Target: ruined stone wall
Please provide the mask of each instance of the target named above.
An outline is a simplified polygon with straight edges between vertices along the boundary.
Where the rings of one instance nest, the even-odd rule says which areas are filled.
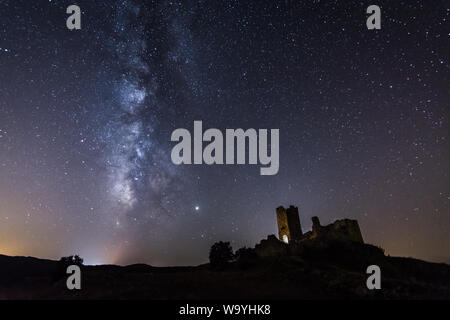
[[[357,220],[346,219],[338,220],[331,224],[326,226],[321,226],[318,217],[312,217],[313,225],[312,232],[309,236],[311,239],[316,238],[324,238],[338,240],[347,241],[364,242],[362,236],[359,225]]]
[[[255,246],[255,252],[259,258],[264,258],[284,256],[287,255],[288,251],[288,245],[283,243],[274,236],[276,235],[270,235],[265,239],[261,240],[261,242]]]
[[[333,223],[326,226],[321,225],[318,217],[313,217],[312,220],[313,223],[311,231],[302,234],[298,211],[297,207],[291,206],[289,208],[279,207],[276,210],[279,235],[279,240],[272,234],[255,246],[255,253],[261,258],[266,258],[290,255],[301,255],[302,250],[307,246],[313,244],[328,244],[328,240],[335,241],[348,241],[364,243],[357,219],[356,220],[346,219],[338,220]],[[289,244],[283,243],[283,235],[287,235],[289,240]]]
[[[364,243],[363,238],[360,230],[359,225],[357,220],[344,219],[342,220],[338,220],[336,221],[331,225],[333,232],[338,233],[341,237],[345,237],[345,240],[349,240]]]

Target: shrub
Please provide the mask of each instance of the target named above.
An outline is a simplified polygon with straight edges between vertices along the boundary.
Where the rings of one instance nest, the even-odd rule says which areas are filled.
[[[252,265],[257,262],[258,258],[258,257],[254,249],[250,248],[243,247],[236,251],[235,256],[237,260],[239,267],[244,268],[250,267]]]
[[[213,244],[210,250],[209,254],[209,258],[211,267],[216,268],[223,268],[227,266],[228,264],[233,258],[234,257],[232,249],[230,242],[224,242],[220,241]]]

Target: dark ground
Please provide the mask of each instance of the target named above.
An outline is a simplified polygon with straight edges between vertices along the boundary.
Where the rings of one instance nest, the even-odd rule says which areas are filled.
[[[37,259],[30,257],[12,257],[0,255],[0,299],[189,299],[362,299],[450,299],[450,265],[430,263],[410,258],[386,257],[378,247],[360,244],[340,246],[335,244],[331,246],[304,250],[301,256],[283,256],[274,258],[232,262],[226,269],[214,270],[208,265],[193,267],[156,267],[140,264],[123,267],[111,265],[82,267],[82,290],[69,291],[66,287],[66,276],[57,261]],[[369,264],[378,264],[381,269],[381,290],[370,291],[366,287],[366,269]]]

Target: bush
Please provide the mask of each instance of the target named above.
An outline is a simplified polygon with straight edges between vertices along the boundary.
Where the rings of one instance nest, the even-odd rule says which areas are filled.
[[[254,249],[250,248],[243,247],[236,251],[235,256],[237,260],[239,267],[244,268],[250,267],[250,266],[254,264],[258,261],[258,257]]]
[[[66,272],[68,267],[71,265],[76,265],[80,267],[84,266],[83,265],[83,259],[77,255],[71,255],[73,256],[61,257],[61,258],[58,262],[58,267],[56,268],[56,272],[54,275],[54,280],[57,281],[67,276]]]
[[[227,266],[228,264],[233,258],[234,257],[232,249],[230,242],[223,242],[222,241],[214,243],[210,250],[209,254],[209,258],[211,267],[216,268],[223,268]]]
[[[63,265],[67,266],[74,265],[82,266],[84,260],[80,257],[77,255],[73,256],[72,254],[72,256],[62,257],[59,261],[60,264]]]

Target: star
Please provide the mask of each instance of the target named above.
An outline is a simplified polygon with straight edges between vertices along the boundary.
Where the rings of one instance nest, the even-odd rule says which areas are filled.
[[[441,253],[441,244],[450,242],[450,226],[448,181],[450,172],[448,78],[446,8],[439,2],[412,0],[405,11],[401,2],[391,2],[385,15],[390,17],[379,32],[367,31],[365,9],[360,0],[334,1],[330,11],[330,1],[279,2],[260,0],[250,7],[239,1],[80,1],[83,30],[65,31],[65,6],[56,1],[0,0],[1,17],[0,40],[0,220],[1,242],[15,244],[6,250],[0,247],[0,254],[32,255],[37,242],[43,259],[78,253],[91,261],[126,264],[158,261],[162,265],[181,265],[194,262],[203,263],[208,257],[200,235],[209,241],[229,241],[237,247],[252,246],[276,230],[275,208],[297,204],[306,233],[310,215],[331,223],[336,218],[357,219],[367,242],[384,247],[387,253],[450,263],[450,253]],[[279,172],[273,176],[260,176],[255,166],[174,165],[171,160],[171,133],[178,128],[190,128],[194,121],[202,121],[205,128],[279,129]],[[121,243],[128,243],[126,250],[116,249]]]

